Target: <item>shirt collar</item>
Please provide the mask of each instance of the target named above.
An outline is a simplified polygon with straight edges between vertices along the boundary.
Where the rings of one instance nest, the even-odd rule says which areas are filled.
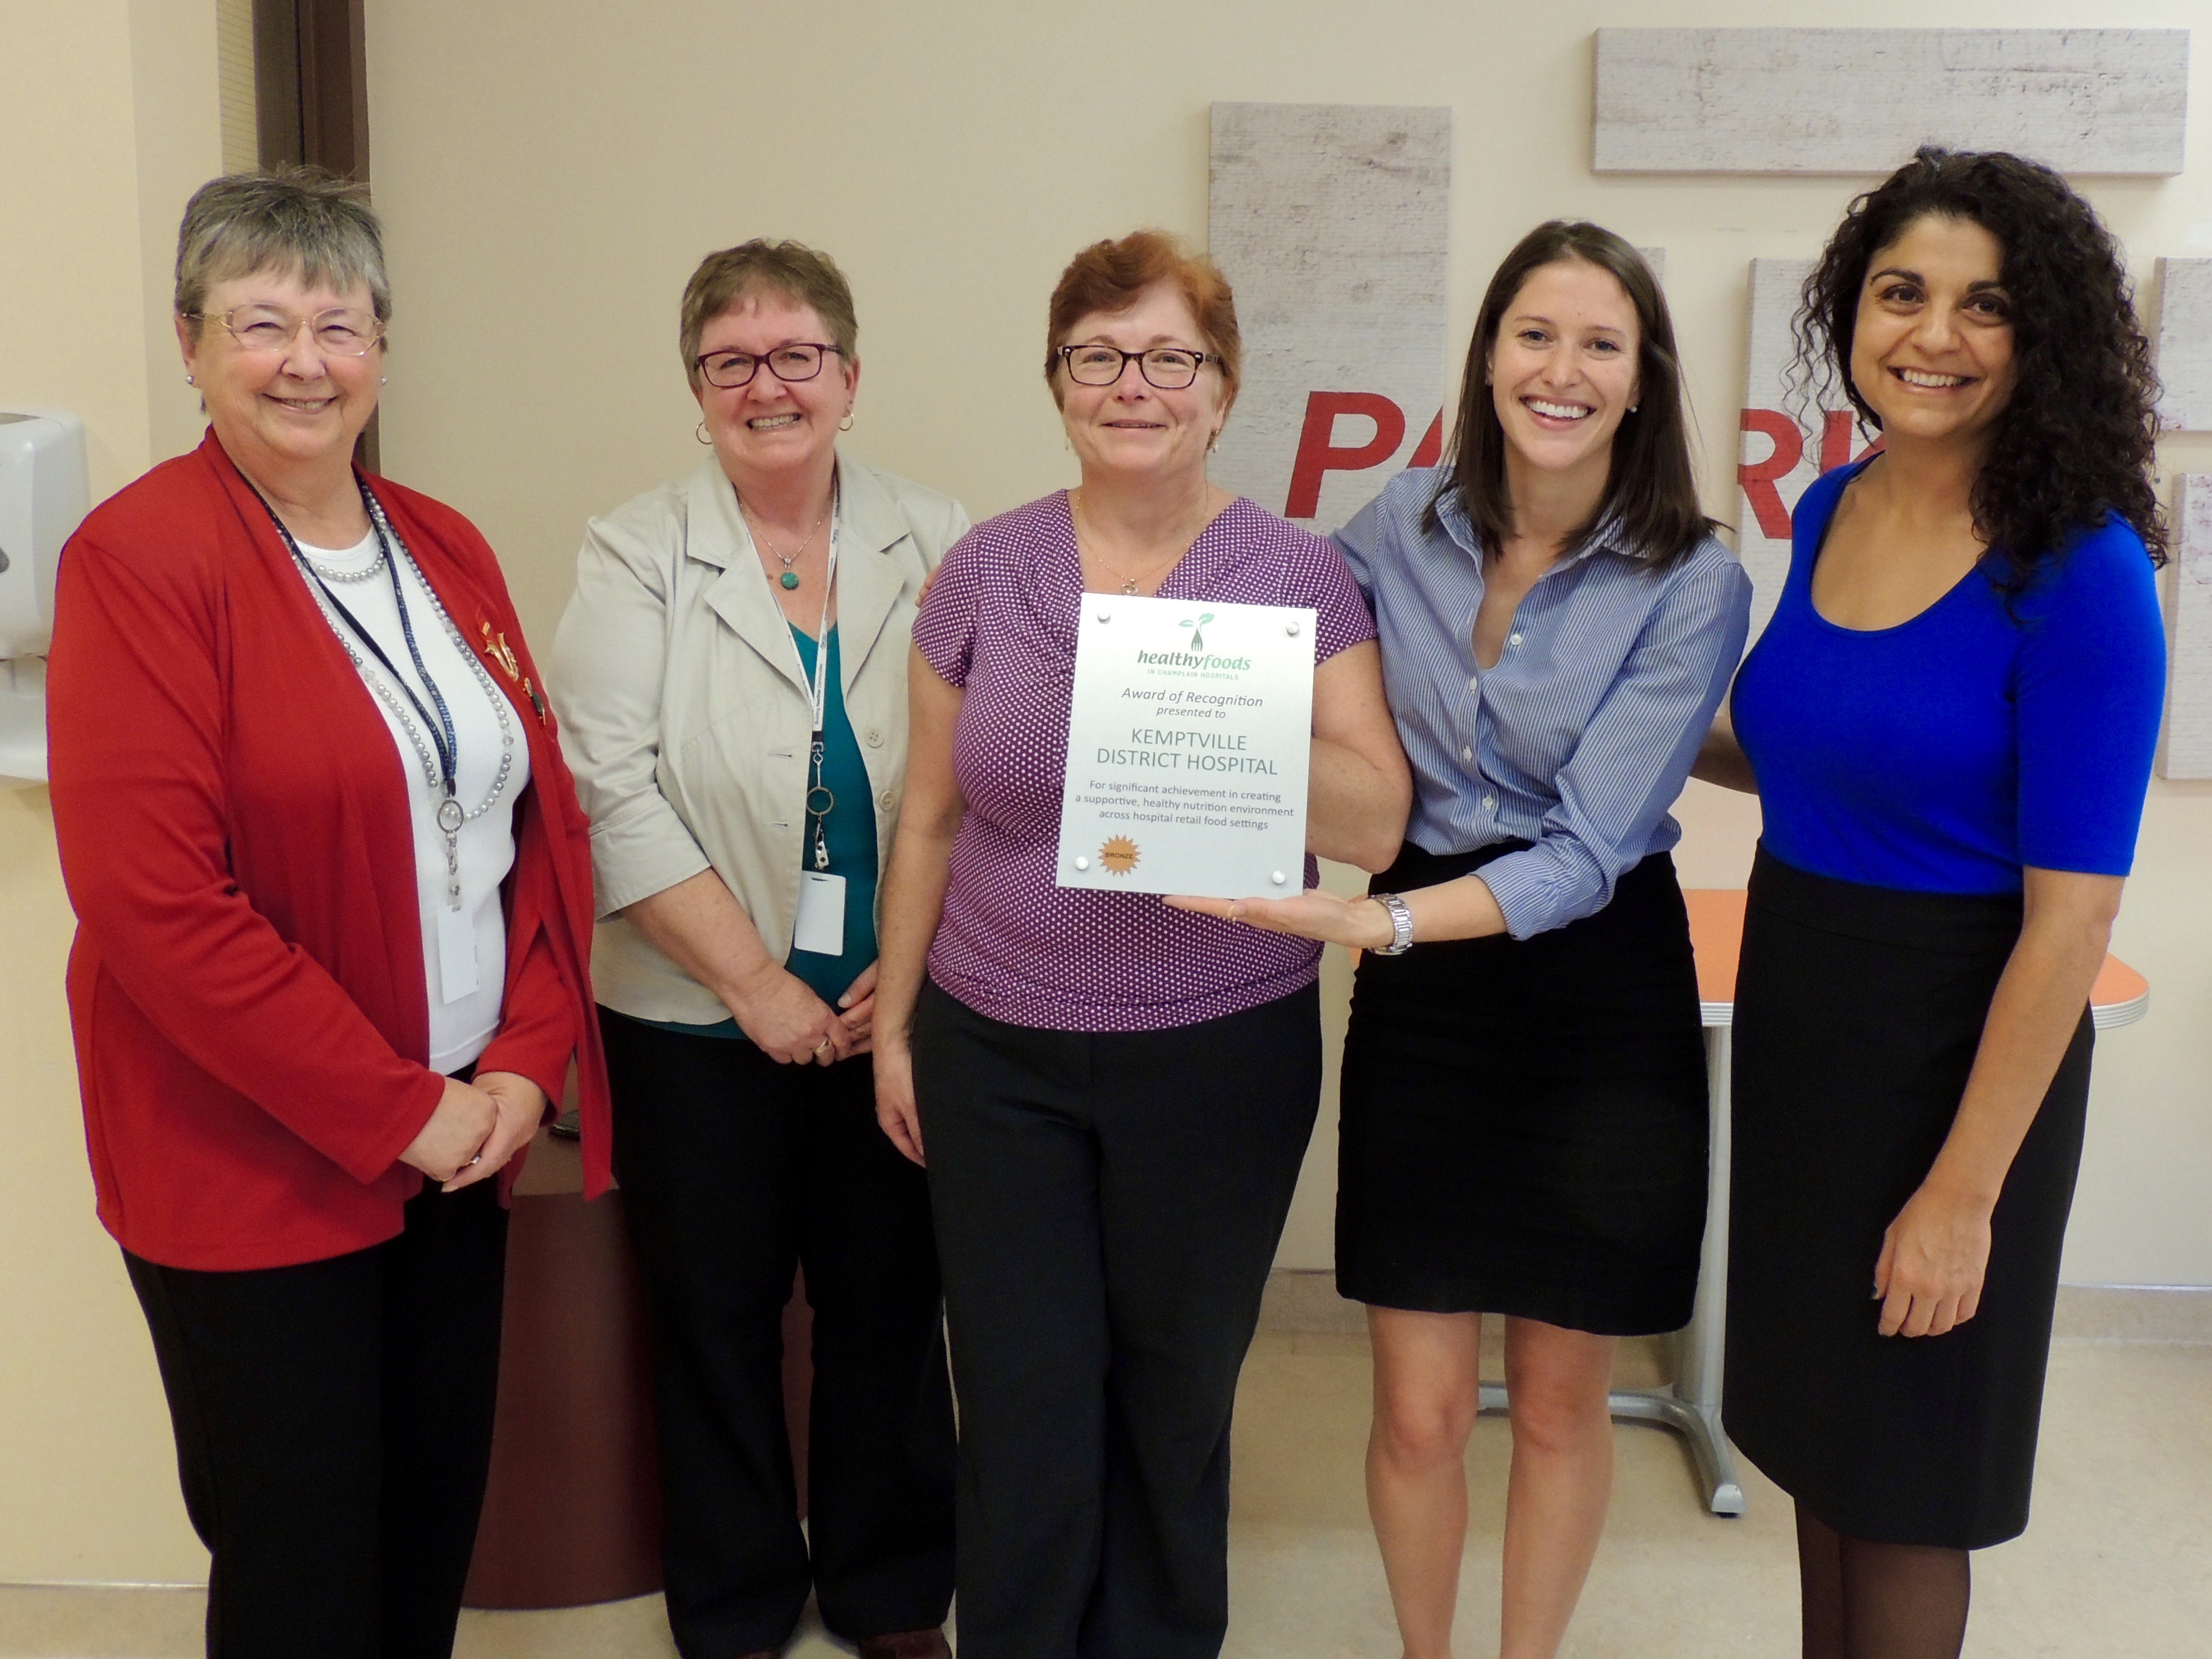
[[[1607,514],[1577,553],[1551,568],[1562,570],[1603,550],[1635,562],[1638,557],[1629,544],[1618,512]],[[1437,501],[1438,520],[1453,541],[1471,557],[1480,557],[1482,539],[1468,515],[1459,490],[1449,489]]]

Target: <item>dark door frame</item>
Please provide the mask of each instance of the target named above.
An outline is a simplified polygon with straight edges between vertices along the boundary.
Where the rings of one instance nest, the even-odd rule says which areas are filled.
[[[369,185],[370,162],[365,40],[365,0],[252,0],[258,155],[263,167],[288,162],[311,164]],[[363,465],[374,471],[379,463],[379,423],[373,416],[356,451]]]

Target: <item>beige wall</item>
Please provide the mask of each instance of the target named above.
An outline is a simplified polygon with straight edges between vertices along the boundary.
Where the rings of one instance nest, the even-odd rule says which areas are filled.
[[[1602,22],[1828,22],[1741,1],[1533,7],[1497,0],[1214,0],[1206,6],[1131,0],[1110,11],[1008,0],[794,7],[718,0],[612,8],[580,0],[368,0],[376,198],[389,222],[398,306],[384,439],[389,470],[472,514],[503,553],[529,626],[542,642],[565,599],[581,520],[694,461],[693,410],[674,358],[675,300],[698,253],[755,233],[796,235],[832,250],[858,290],[866,369],[853,450],[994,512],[1069,480],[1069,465],[1036,370],[1045,295],[1065,258],[1084,241],[1152,222],[1204,239],[1208,103],[1226,99],[1449,104],[1455,109],[1454,332],[1466,329],[1492,264],[1528,224],[1558,213],[1587,215],[1663,248],[1694,398],[1705,416],[1708,502],[1730,520],[1747,260],[1812,252],[1855,181],[1595,178],[1588,173],[1589,33]],[[72,408],[88,419],[96,495],[192,441],[197,425],[162,321],[169,234],[186,191],[220,165],[215,0],[0,0],[0,399]],[[42,792],[0,797],[0,1578],[191,1579],[203,1568],[177,1502],[151,1357],[114,1254],[93,1221],[58,983],[69,931]],[[2106,1040],[2068,1273],[2075,1281],[2212,1283],[2212,787],[2156,785],[2118,946],[2156,985],[2152,1020]],[[2212,253],[2212,161],[2177,179],[2092,185],[2146,276],[2156,254]],[[1757,822],[1749,804],[1692,786],[1682,865],[1692,882],[1739,884]],[[1322,1136],[1285,1247],[1286,1264],[1326,1265],[1334,1137]],[[1971,0],[1880,0],[1853,13],[1859,23],[1987,23]],[[2015,0],[2004,21],[2018,26],[2104,21],[2080,0]],[[2201,20],[2193,0],[2139,0],[2126,21],[2185,26]],[[2212,439],[2172,441],[2167,465],[2212,470]],[[2194,107],[2212,109],[2212,49],[2200,41]],[[123,331],[83,337],[55,318],[130,319]]]
[[[0,1170],[0,1580],[194,1581],[204,1575],[204,1557],[185,1522],[152,1355],[116,1250],[94,1220],[61,984],[71,923],[58,874],[45,791],[0,791],[0,1138],[8,1148]],[[213,8],[170,0],[0,1],[0,404],[59,407],[85,418],[95,500],[198,438],[198,424],[167,323],[167,263],[185,196],[219,167]]]
[[[855,284],[866,366],[854,450],[961,497],[980,516],[1067,482],[1071,465],[1036,371],[1045,300],[1060,264],[1082,242],[1148,222],[1205,238],[1208,102],[1232,99],[1449,104],[1454,109],[1453,331],[1462,341],[1494,261],[1528,225],[1553,214],[1587,215],[1668,254],[1668,281],[1705,438],[1708,503],[1730,522],[1748,259],[1812,253],[1858,182],[1837,179],[1595,178],[1589,171],[1590,33],[1601,23],[1832,22],[1826,13],[1725,0],[1634,4],[1218,0],[1204,6],[1133,0],[1109,11],[1007,0],[960,5],[501,4],[371,0],[369,38],[378,199],[390,225],[400,308],[384,441],[390,468],[477,515],[506,559],[528,623],[541,635],[558,614],[581,520],[694,460],[693,420],[672,343],[678,292],[700,252],[755,234],[795,235],[831,250]],[[2106,1039],[2068,1273],[2076,1282],[2212,1282],[2212,1024],[2200,1016],[2212,998],[2212,786],[2157,784],[2118,948],[2154,980],[2153,1020]],[[2146,277],[2155,255],[2212,252],[2212,161],[2179,179],[2091,184]],[[1757,828],[1754,806],[1692,785],[1681,862],[1691,881],[1740,885]],[[1287,1265],[1327,1266],[1334,1139],[1319,1138],[1281,1257]],[[1973,25],[1990,18],[1966,0],[1861,5],[1853,23]],[[2106,21],[2078,0],[2021,0],[2003,19],[2014,27]],[[2191,0],[2144,0],[2125,19],[2135,26],[2202,22]],[[2212,466],[2212,440],[2172,441],[2168,465]],[[2194,108],[2212,108],[2212,46],[2199,40]]]

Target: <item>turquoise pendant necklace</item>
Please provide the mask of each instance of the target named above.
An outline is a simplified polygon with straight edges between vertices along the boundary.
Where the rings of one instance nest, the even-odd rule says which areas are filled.
[[[801,579],[793,567],[834,509],[836,494],[833,486],[831,505],[810,529],[797,548],[787,555],[775,546],[751,520],[740,498],[740,507],[755,540],[775,557],[783,568],[776,580],[785,591],[795,591],[801,586]]]

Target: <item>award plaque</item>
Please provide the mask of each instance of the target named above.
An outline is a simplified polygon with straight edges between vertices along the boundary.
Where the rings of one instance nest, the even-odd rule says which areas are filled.
[[[1294,894],[1303,887],[1316,613],[1306,609],[1085,592],[1079,635],[1056,875],[1060,887],[1236,898]]]

